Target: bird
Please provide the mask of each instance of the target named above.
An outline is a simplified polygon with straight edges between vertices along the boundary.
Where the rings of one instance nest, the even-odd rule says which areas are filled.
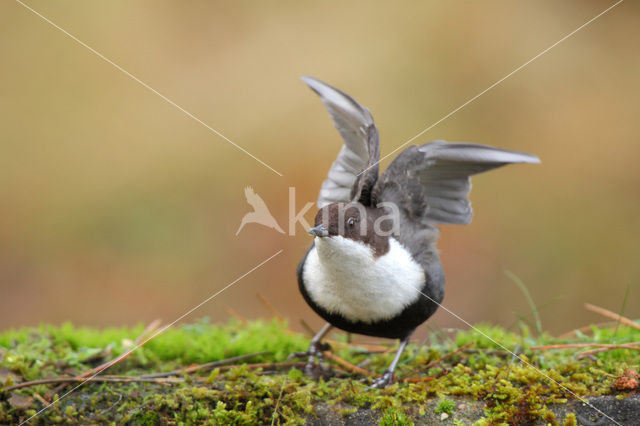
[[[298,286],[304,300],[326,323],[312,339],[308,351],[291,355],[307,357],[305,373],[316,378],[323,373],[322,352],[329,347],[321,341],[333,327],[352,333],[399,340],[399,345],[394,357],[382,375],[372,381],[371,387],[384,388],[393,382],[395,368],[414,330],[436,312],[444,297],[445,277],[436,246],[440,224],[469,224],[472,217],[471,203],[468,199],[473,175],[513,163],[540,163],[538,156],[474,143],[455,143],[438,140],[405,148],[391,162],[383,173],[379,175],[380,148],[379,133],[369,110],[347,94],[312,77],[302,77],[303,81],[319,96],[343,139],[343,144],[320,189],[314,226],[307,231],[313,237],[313,241],[297,267]]]
[[[260,196],[255,192],[251,186],[247,186],[244,191],[247,202],[249,204],[253,207],[254,211],[245,214],[241,221],[241,223],[236,233],[236,237],[243,227],[248,223],[257,223],[276,230],[281,233],[285,233],[284,232],[277,222]]]

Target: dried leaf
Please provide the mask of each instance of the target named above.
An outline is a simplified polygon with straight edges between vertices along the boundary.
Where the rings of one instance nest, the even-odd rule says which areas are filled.
[[[19,409],[25,409],[31,406],[33,402],[33,398],[29,396],[25,396],[17,394],[12,394],[8,401],[11,405],[13,407]]]

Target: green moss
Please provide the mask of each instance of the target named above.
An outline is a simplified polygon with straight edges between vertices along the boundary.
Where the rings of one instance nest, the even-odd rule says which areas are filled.
[[[520,354],[530,365],[523,364],[490,340],[473,331],[459,332],[454,342],[432,337],[429,346],[409,345],[397,371],[397,377],[421,377],[439,375],[435,380],[410,383],[396,383],[384,390],[375,390],[358,381],[359,377],[312,381],[299,370],[265,371],[244,365],[193,374],[185,383],[88,383],[41,414],[43,422],[54,422],[163,424],[167,423],[204,424],[299,424],[316,415],[315,407],[325,402],[342,416],[348,416],[359,410],[374,410],[386,424],[411,424],[412,416],[424,416],[431,412],[453,414],[456,397],[482,401],[485,417],[479,424],[543,422],[554,424],[559,422],[549,407],[575,398],[615,393],[611,385],[627,368],[638,370],[640,355],[637,351],[618,350],[596,354],[595,358],[575,359],[576,350],[530,351],[532,345],[565,342],[543,335],[534,340],[530,335],[510,333],[498,327],[480,325],[482,332]],[[135,352],[123,362],[104,373],[131,376],[179,369],[194,363],[204,363],[244,354],[267,352],[246,361],[268,363],[285,361],[289,353],[306,349],[310,341],[304,336],[290,331],[286,323],[279,321],[257,321],[244,324],[234,321],[221,325],[213,325],[204,320],[168,330]],[[126,351],[144,327],[114,328],[99,331],[66,324],[60,327],[45,326],[0,332],[0,372],[7,381],[0,386],[7,387],[18,381],[82,373]],[[0,423],[16,423],[43,408],[42,399],[57,385],[41,385],[10,392],[0,392]],[[593,336],[578,335],[574,342],[640,342],[640,331],[621,326],[617,330],[593,328]],[[356,347],[336,345],[335,354],[354,364],[370,359],[369,370],[382,373],[393,354],[368,355]],[[29,407],[14,406],[8,401],[12,395],[33,396]],[[468,343],[474,343],[467,351],[457,353],[429,368],[424,367]],[[61,396],[73,387],[68,386],[56,390]],[[563,422],[569,425],[574,417],[568,416]]]
[[[563,426],[576,426],[578,425],[576,415],[573,413],[569,413],[566,417],[563,423]]]
[[[160,424],[160,418],[158,413],[151,411],[142,413],[140,410],[140,414],[133,417],[132,418],[136,423],[147,426],[154,426]]]
[[[415,424],[407,417],[405,413],[397,409],[387,409],[383,415],[380,419],[378,423],[381,426],[411,426]]]
[[[455,408],[455,403],[452,401],[445,399],[443,399],[438,402],[437,408],[436,406],[435,412],[439,414],[441,413],[445,413],[449,415],[452,415]]]

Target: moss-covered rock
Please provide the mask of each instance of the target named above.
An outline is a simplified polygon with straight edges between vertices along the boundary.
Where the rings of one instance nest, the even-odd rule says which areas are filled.
[[[285,322],[275,321],[234,322],[223,325],[212,325],[204,321],[167,330],[97,377],[106,382],[49,383],[21,388],[14,387],[28,381],[79,375],[129,350],[144,327],[96,330],[65,325],[60,327],[46,326],[9,331],[0,334],[0,423],[18,423],[36,414],[51,402],[56,403],[33,418],[36,423],[226,424],[433,424],[502,424],[588,424],[597,422],[600,414],[581,401],[586,400],[622,424],[631,424],[639,406],[636,372],[640,363],[640,351],[619,349],[576,358],[577,349],[553,350],[530,350],[534,345],[564,343],[548,336],[533,338],[524,327],[519,335],[486,325],[479,326],[480,334],[475,331],[460,332],[452,339],[432,336],[429,345],[409,345],[397,370],[398,382],[381,391],[367,387],[368,378],[345,370],[344,366],[331,364],[334,377],[316,382],[303,376],[300,365],[285,361],[288,353],[306,350],[310,339],[290,330]],[[340,337],[332,344],[334,354],[353,365],[369,359],[366,369],[382,373],[394,352],[372,354]],[[573,342],[627,343],[640,341],[640,331],[621,326],[616,329],[594,328],[589,335],[578,334]],[[221,365],[213,370],[205,368],[164,376],[156,374],[254,353],[237,365]],[[514,357],[509,351],[518,353],[521,359]]]

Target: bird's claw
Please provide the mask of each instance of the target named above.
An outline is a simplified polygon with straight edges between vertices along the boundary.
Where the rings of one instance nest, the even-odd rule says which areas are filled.
[[[300,358],[305,358],[309,356],[309,351],[304,351],[306,352],[294,352],[288,355],[287,360],[299,359]]]
[[[378,378],[374,379],[371,386],[373,388],[382,389],[386,387],[393,382],[393,372],[388,370],[383,373],[383,375]]]
[[[308,350],[303,352],[294,352],[290,354],[287,358],[288,360],[300,358],[304,358],[309,357],[309,358],[314,357],[322,358],[322,352],[331,349],[330,345],[326,343],[317,342],[311,344]]]
[[[317,379],[321,377],[329,377],[328,371],[323,362],[323,358],[322,352],[331,349],[329,344],[318,342],[313,342],[306,352],[295,352],[289,355],[288,359],[302,358],[307,357],[308,359],[304,369],[305,374],[313,379]]]
[[[328,379],[331,375],[329,369],[324,365],[323,361],[320,357],[315,363],[310,361],[305,365],[304,370],[305,375],[313,379],[313,380],[317,380],[320,378]]]

